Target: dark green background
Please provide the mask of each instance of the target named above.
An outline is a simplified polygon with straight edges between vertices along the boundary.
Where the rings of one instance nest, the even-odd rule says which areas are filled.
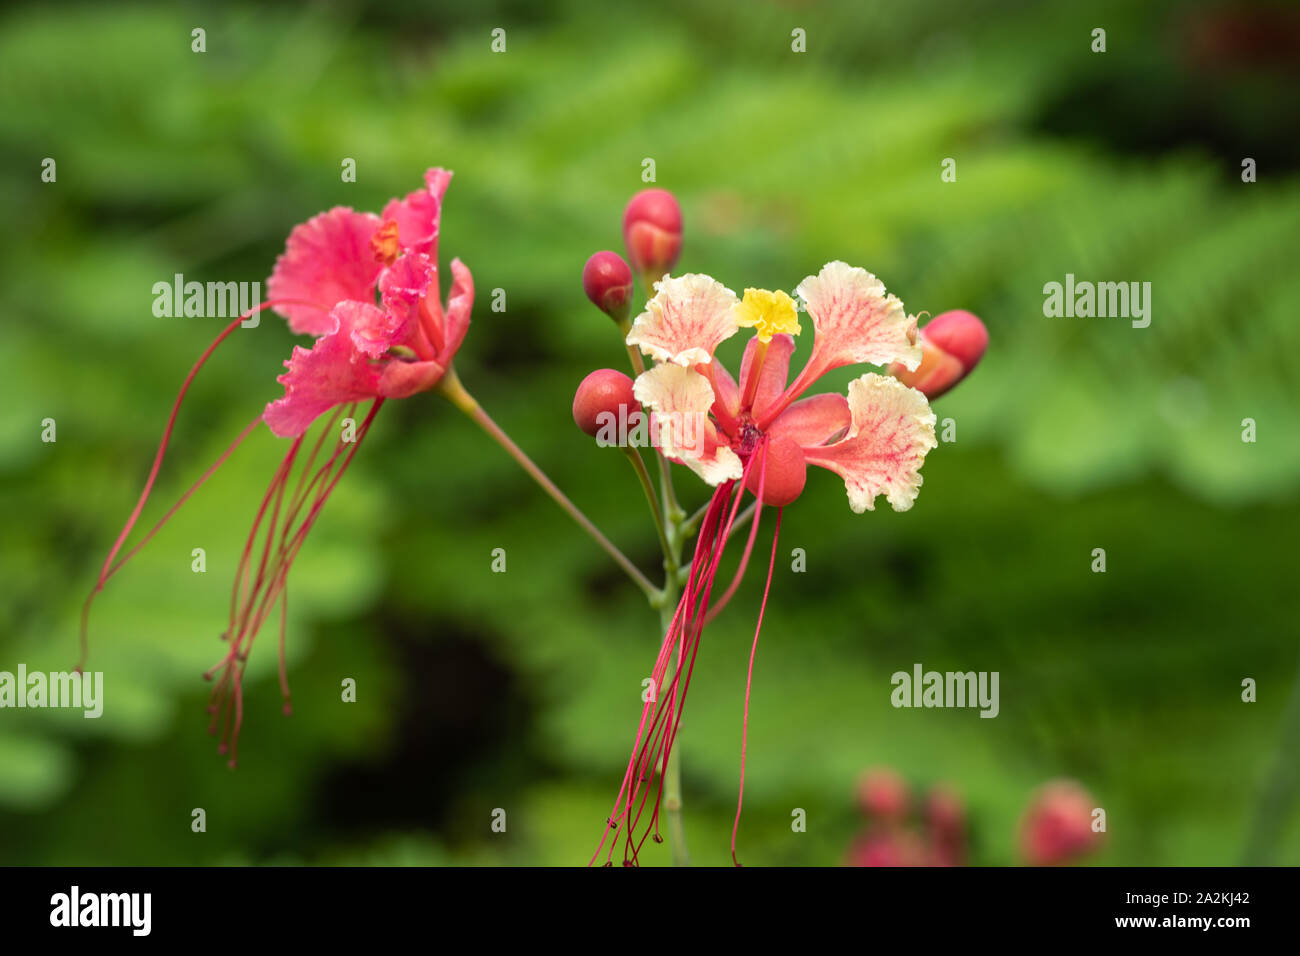
[[[292,226],[334,203],[376,210],[436,164],[456,170],[443,219],[442,257],[463,257],[480,291],[472,328],[456,364],[465,383],[518,442],[648,571],[657,566],[656,542],[627,464],[576,432],[568,412],[574,386],[589,369],[625,361],[614,328],[583,299],[579,271],[592,250],[620,247],[620,214],[650,156],[687,217],[683,269],[712,273],[729,286],[785,289],[836,257],[876,272],[913,312],[968,307],[985,317],[993,342],[979,372],[935,407],[959,436],[930,455],[915,509],[853,516],[839,481],[820,471],[785,517],[781,547],[807,550],[807,574],[778,561],[753,691],[742,857],[750,864],[837,864],[861,826],[852,795],[863,767],[892,764],[918,787],[945,780],[968,800],[975,862],[1013,863],[1015,824],[1031,790],[1057,775],[1078,778],[1109,813],[1104,863],[1186,864],[1300,860],[1293,783],[1299,739],[1285,717],[1297,661],[1298,332],[1296,26],[1286,7],[1184,3],[655,3],[634,14],[575,0],[559,3],[280,5],[27,5],[1,19],[0,328],[0,670],[72,667],[79,605],[139,489],[177,385],[220,321],[153,317],[151,286],[161,279],[263,281]],[[280,717],[272,632],[254,652],[239,771],[228,771],[205,733],[203,669],[218,660],[227,591],[246,528],[285,444],[262,429],[99,600],[89,667],[107,674],[104,718],[54,711],[0,711],[0,862],[24,864],[286,862],[585,863],[622,773],[656,642],[656,619],[608,560],[449,404],[427,394],[388,405],[302,553],[289,583],[293,718]],[[744,671],[762,575],[756,573],[706,636],[682,731],[688,834],[698,862],[724,863],[735,798]],[[271,315],[218,352],[186,404],[150,515],[157,517],[268,399],[294,338]],[[888,675],[920,661],[928,668],[1000,671],[1001,715],[892,709]],[[1043,317],[1041,287],[1065,276],[1153,282],[1153,323]],[[680,468],[679,492],[694,507],[707,491]],[[507,549],[508,573],[490,573],[491,549]],[[1258,160],[1258,183],[1240,181],[1242,157]],[[492,28],[507,29],[507,53],[489,52]],[[57,159],[57,183],[39,181],[42,158]],[[358,681],[358,702],[339,702],[344,677]],[[342,158],[357,160],[358,182],[340,182]],[[190,52],[192,28],[207,30],[207,53]],[[1107,29],[1107,53],[1089,51],[1094,27]],[[957,159],[957,183],[939,181],[944,157]],[[209,571],[192,574],[190,549],[202,546]],[[793,28],[807,30],[807,54],[790,52]],[[794,807],[807,810],[807,834],[789,830]],[[508,811],[507,833],[490,832],[494,807]],[[57,419],[57,443],[39,441],[45,417]],[[1107,550],[1106,574],[1089,572],[1095,547]],[[1245,677],[1258,681],[1258,703],[1240,701]],[[190,832],[194,807],[207,810],[207,833]],[[1245,417],[1257,421],[1258,442],[1240,441]],[[734,369],[741,336],[721,352]]]

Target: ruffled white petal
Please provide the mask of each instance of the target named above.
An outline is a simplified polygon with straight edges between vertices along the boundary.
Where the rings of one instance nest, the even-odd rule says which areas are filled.
[[[806,461],[836,472],[844,479],[851,508],[856,513],[874,509],[874,499],[883,494],[895,511],[909,510],[916,498],[923,480],[919,472],[927,452],[936,447],[935,429],[936,417],[924,395],[891,377],[869,373],[850,383],[848,393],[851,423],[845,438],[830,445],[805,449]]]
[[[658,446],[666,456],[687,460],[703,455],[709,410],[714,400],[713,390],[708,378],[692,369],[672,364],[660,364],[641,374],[634,382],[634,396],[643,407],[654,411],[653,418]]]
[[[656,295],[648,302],[646,311],[637,317],[625,341],[660,362],[671,363],[686,367],[710,362],[718,345],[738,330],[733,310],[739,301],[734,292],[707,275],[689,274],[655,282]]]
[[[808,363],[817,378],[827,370],[849,364],[870,364],[885,365],[897,362],[912,370],[921,362],[922,351],[917,341],[916,318],[907,315],[902,302],[894,295],[886,293],[883,282],[864,269],[836,261],[824,265],[817,276],[806,277],[796,289],[805,302],[815,329],[814,349]]]

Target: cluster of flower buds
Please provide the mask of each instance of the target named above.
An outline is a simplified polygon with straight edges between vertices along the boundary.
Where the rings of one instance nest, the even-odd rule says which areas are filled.
[[[906,781],[892,769],[878,768],[865,772],[858,786],[858,806],[868,822],[866,831],[853,842],[847,859],[851,866],[961,866],[967,862],[968,848],[965,805],[958,793],[942,785],[932,787],[914,802]],[[1093,829],[1093,799],[1076,781],[1063,779],[1047,782],[1033,794],[1020,822],[1018,854],[1023,863],[1034,866],[1061,865],[1076,862],[1098,849],[1102,835]]]
[[[925,792],[915,804],[906,781],[896,772],[887,768],[877,768],[864,773],[858,787],[858,806],[868,821],[867,830],[851,846],[848,865],[873,867],[912,866],[959,866],[965,863],[967,855],[965,808],[959,796],[946,787],[936,786]]]
[[[633,196],[623,214],[623,233],[627,252],[632,264],[614,251],[598,251],[587,260],[582,275],[584,292],[591,302],[614,321],[625,336],[630,328],[630,314],[634,291],[634,271],[642,280],[647,298],[653,294],[653,285],[676,265],[682,249],[682,215],[680,206],[671,192],[661,189],[645,189]],[[633,396],[631,378],[613,369],[598,369],[587,376],[579,386],[575,395],[573,409],[575,423],[587,434],[595,437],[607,415],[616,420],[630,417],[641,409]]]
[[[620,255],[611,251],[600,251],[590,256],[583,270],[584,291],[591,302],[621,325],[627,322],[633,293],[634,270],[642,280],[647,297],[653,294],[653,284],[672,270],[680,256],[682,245],[682,215],[680,206],[672,193],[662,189],[648,189],[635,194],[626,207],[623,220],[623,234],[631,265]]]

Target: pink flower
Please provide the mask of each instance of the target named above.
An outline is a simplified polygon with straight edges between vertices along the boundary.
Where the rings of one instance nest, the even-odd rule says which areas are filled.
[[[274,433],[283,437],[300,436],[321,413],[344,403],[382,398],[403,398],[434,387],[442,379],[467,331],[473,299],[471,272],[457,259],[451,260],[452,282],[446,310],[440,305],[437,248],[441,203],[452,174],[439,168],[426,172],[426,188],[387,203],[381,217],[338,206],[295,227],[267,285],[272,300],[287,303],[275,306],[295,332],[317,337],[310,350],[297,346],[278,381],[285,386],[285,396],[268,404],[263,418]]]
[[[616,844],[624,843],[624,864],[634,864],[646,836],[658,834],[664,779],[704,627],[730,600],[746,571],[764,504],[777,507],[768,575],[750,654],[750,678],[775,561],[782,509],[804,491],[808,463],[828,469],[843,479],[854,512],[870,511],[881,494],[898,512],[911,508],[921,484],[920,470],[926,453],[935,446],[935,417],[924,394],[888,376],[868,372],[849,384],[847,397],[836,394],[803,395],[825,373],[847,365],[900,363],[914,370],[921,360],[915,321],[874,275],[834,261],[798,285],[816,336],[806,365],[790,383],[789,366],[801,327],[795,303],[786,293],[749,289],[742,300],[710,276],[695,274],[664,278],[625,339],[657,363],[636,378],[633,397],[652,414],[651,432],[665,457],[686,465],[717,489],[703,515],[693,557],[680,599],[650,677],[657,696],[646,704],[607,830],[592,859],[611,861]],[[734,579],[716,601],[713,585],[746,488],[756,499],[752,525]],[[742,328],[754,328],[737,380],[715,360],[716,348]],[[733,861],[743,799],[749,689],[747,683],[741,741],[740,790],[732,839]],[[895,848],[870,847],[870,856]]]
[[[474,287],[469,270],[457,259],[451,262],[452,280],[446,308],[440,303],[437,249],[442,201],[452,173],[432,168],[425,175],[426,187],[389,202],[380,217],[338,206],[294,228],[268,282],[271,298],[251,311],[273,308],[284,316],[294,332],[316,337],[310,348],[295,347],[279,380],[285,396],[270,402],[152,530],[119,559],[119,554],[147,501],[160,468],[181,403],[194,377],[216,348],[247,316],[233,321],[201,355],[182,385],[142,494],[101,569],[82,614],[83,662],[90,606],[96,594],[264,420],[274,435],[293,439],[256,512],[233,582],[228,623],[223,636],[229,649],[205,676],[213,681],[211,733],[220,735],[219,749],[234,767],[243,715],[242,677],[253,641],[278,603],[280,626],[280,680],[286,714],[290,709],[284,650],[287,576],[301,546],[387,399],[403,398],[436,387],[448,372],[468,329]],[[369,409],[354,433],[334,427],[368,401]],[[304,435],[315,420],[332,411],[331,418],[304,453]]]

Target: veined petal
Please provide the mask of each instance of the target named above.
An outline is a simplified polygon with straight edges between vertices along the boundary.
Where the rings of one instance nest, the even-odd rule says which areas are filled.
[[[368,213],[360,213],[346,207],[335,207],[295,227],[289,235],[284,253],[279,256],[267,286],[270,300],[301,300],[304,304],[276,305],[275,310],[286,318],[292,331],[299,334],[323,335],[334,326],[329,313],[339,302],[347,300],[367,301],[373,298],[374,284],[382,268],[370,246],[370,240],[380,225],[380,218]]]
[[[439,168],[431,168],[425,173],[426,189],[413,191],[402,199],[393,199],[384,207],[382,219],[395,221],[398,226],[398,241],[403,250],[427,255],[436,262],[441,205],[443,197],[452,177],[452,172]]]
[[[796,397],[829,370],[849,364],[887,364],[896,362],[914,370],[921,360],[921,349],[917,343],[916,318],[906,314],[902,303],[896,296],[886,293],[882,282],[866,270],[835,261],[824,266],[817,276],[805,277],[796,290],[806,303],[815,329],[815,340],[808,362],[785,397],[786,402]]]
[[[789,438],[803,448],[808,449],[823,445],[834,436],[850,426],[852,419],[849,403],[844,396],[837,393],[821,393],[796,401],[777,417],[766,431],[770,437],[784,436]]]
[[[919,472],[927,452],[937,445],[934,428],[936,417],[923,394],[887,376],[869,373],[849,384],[848,401],[852,422],[845,438],[828,446],[804,449],[806,460],[835,472],[844,478],[851,508],[856,513],[874,509],[874,499],[883,493],[895,511],[908,511],[917,496],[922,480]]]
[[[652,432],[664,456],[679,458],[685,462],[704,454],[709,412],[715,397],[708,378],[695,370],[668,363],[657,365],[638,376],[634,383],[633,392],[635,398],[645,409],[654,410]]]
[[[400,399],[431,389],[441,380],[446,370],[444,365],[436,361],[419,361],[411,362],[395,359],[389,361],[384,365],[377,384],[378,394],[386,398]]]
[[[290,359],[284,363],[287,371],[276,379],[285,387],[285,395],[267,405],[262,417],[272,432],[281,437],[300,436],[320,414],[339,404],[379,397],[380,371],[355,351],[351,335],[359,325],[383,325],[387,320],[384,311],[367,303],[350,301],[339,304],[330,314],[331,329],[319,337],[309,350],[295,346]]]
[[[627,338],[627,344],[636,346],[659,362],[670,362],[683,366],[710,363],[718,345],[738,330],[734,310],[738,300],[734,292],[707,275],[689,274],[674,278],[667,278],[655,283],[656,294],[647,305],[647,310],[638,316]]]

